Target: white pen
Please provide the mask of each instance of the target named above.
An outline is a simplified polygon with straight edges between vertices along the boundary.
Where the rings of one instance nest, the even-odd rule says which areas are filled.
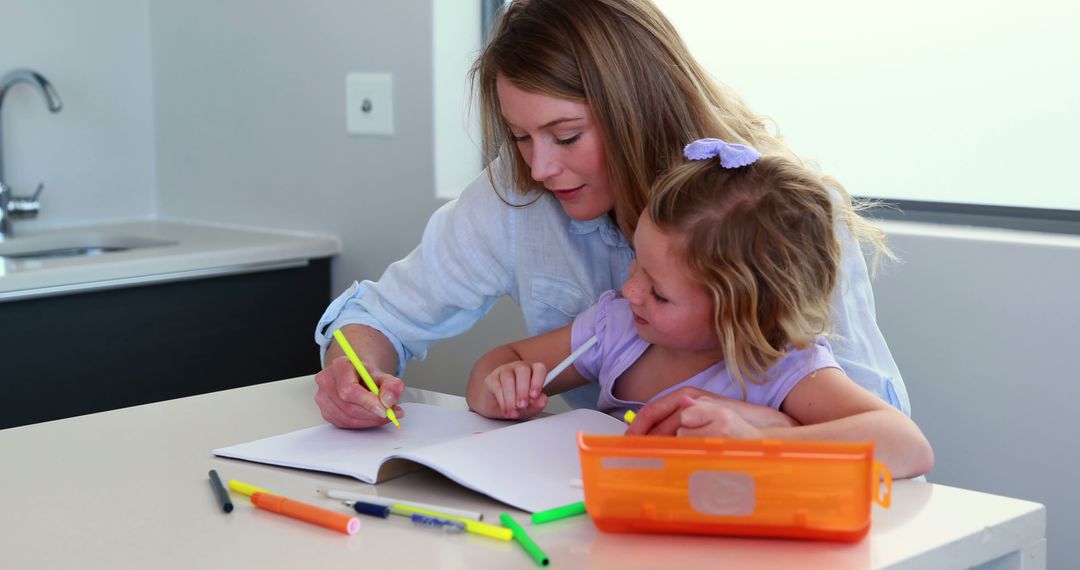
[[[409,506],[475,520],[482,520],[483,516],[481,512],[470,511],[412,501],[340,490],[324,489],[327,498],[342,500],[360,501],[385,506],[391,506],[397,504]]]
[[[595,335],[586,341],[548,373],[544,381],[543,386],[545,387],[551,383],[555,378],[583,354],[587,350],[598,341]]]

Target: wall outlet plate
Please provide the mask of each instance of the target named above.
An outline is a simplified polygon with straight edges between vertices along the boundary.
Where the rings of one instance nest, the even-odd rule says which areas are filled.
[[[394,134],[393,113],[393,96],[392,75],[388,73],[347,73],[346,78],[346,126],[349,133],[359,135],[382,135],[386,136]]]

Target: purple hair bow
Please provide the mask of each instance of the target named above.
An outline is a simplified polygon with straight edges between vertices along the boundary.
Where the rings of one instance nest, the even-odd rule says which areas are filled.
[[[703,138],[684,146],[684,156],[691,160],[706,160],[714,157],[718,157],[723,168],[739,168],[753,163],[761,157],[760,153],[752,147],[740,144],[727,143],[719,139],[713,138]]]

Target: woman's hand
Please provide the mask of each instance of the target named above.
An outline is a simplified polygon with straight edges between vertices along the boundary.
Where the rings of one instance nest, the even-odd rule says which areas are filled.
[[[522,361],[515,361],[497,367],[483,379],[484,390],[483,401],[478,403],[476,411],[485,416],[518,420],[530,418],[542,412],[549,400],[542,390],[547,371],[546,366],[542,363],[530,363]]]
[[[759,430],[772,427],[789,427],[799,425],[796,421],[780,411],[767,407],[735,400],[692,387],[683,387],[648,404],[641,409],[627,431],[626,435],[676,435],[680,427],[690,427],[683,424],[682,413],[698,399],[705,397],[712,406],[718,406],[730,410],[751,426]]]
[[[389,422],[386,416],[386,409],[392,406],[397,418],[405,417],[403,409],[395,405],[400,398],[405,386],[402,380],[371,366],[366,366],[380,392],[378,397],[364,386],[356,370],[345,356],[340,356],[331,360],[326,368],[316,374],[315,379],[318,388],[315,399],[324,419],[338,428],[365,428],[383,425]]]

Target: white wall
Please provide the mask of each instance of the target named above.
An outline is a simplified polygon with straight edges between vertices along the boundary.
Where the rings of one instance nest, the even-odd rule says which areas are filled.
[[[1080,498],[1073,485],[1073,474],[1080,471],[1080,447],[1076,442],[1076,406],[1080,399],[1080,301],[1076,295],[1080,276],[1080,237],[917,224],[887,223],[891,243],[904,262],[886,267],[875,284],[878,319],[903,375],[912,400],[913,416],[935,447],[936,466],[929,481],[1036,501],[1047,505],[1049,568],[1065,568],[1080,558],[1078,517]]]
[[[253,0],[153,2],[151,6],[160,215],[228,223],[326,232],[341,236],[346,254],[335,260],[333,287],[340,291],[355,278],[377,278],[389,263],[403,256],[417,243],[426,218],[442,203],[434,198],[432,160],[432,119],[431,8],[429,0],[389,2],[330,0],[315,3]],[[350,71],[390,73],[394,74],[394,137],[355,137],[346,133],[344,77]]]
[[[5,180],[20,195],[30,194],[40,181],[45,183],[38,219],[15,221],[15,231],[56,227],[97,220],[153,216],[155,208],[155,187],[148,0],[97,0],[88,3],[69,0],[0,0],[0,75],[19,67],[28,67],[40,72],[56,87],[65,108],[58,114],[49,113],[39,93],[23,83],[9,92],[3,103],[3,134]]]

